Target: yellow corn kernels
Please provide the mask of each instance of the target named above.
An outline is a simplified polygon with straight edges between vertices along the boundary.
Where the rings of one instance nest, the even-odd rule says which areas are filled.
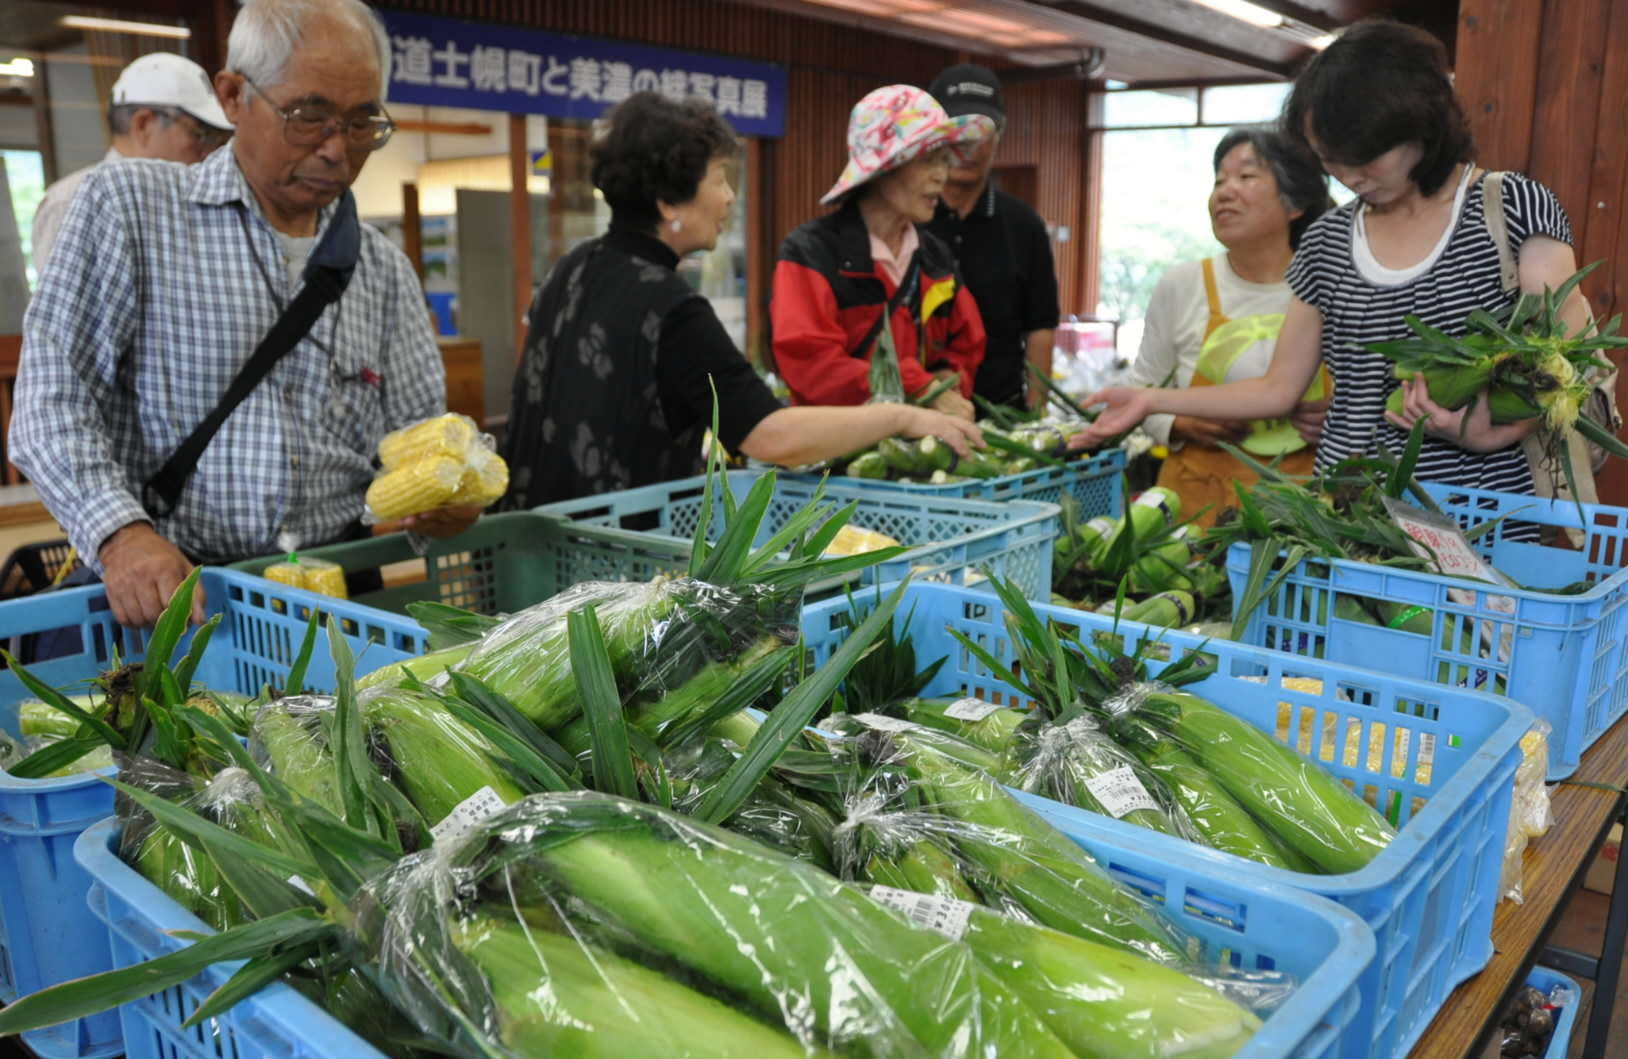
[[[324,559],[292,557],[288,560],[274,564],[262,572],[265,578],[275,582],[340,599],[349,599],[344,570],[339,564]]]
[[[458,491],[450,502],[455,505],[475,505],[483,508],[499,500],[507,490],[509,477],[506,463],[499,455],[483,447],[476,446],[472,451]]]
[[[389,472],[409,464],[439,456],[453,457],[461,461],[471,449],[477,445],[478,427],[468,416],[449,413],[419,422],[386,435],[378,444],[378,454],[383,470]]]
[[[369,486],[365,501],[374,518],[381,521],[395,519],[425,512],[448,504],[459,490],[464,474],[464,463],[460,457],[440,456],[410,462],[381,475]]]

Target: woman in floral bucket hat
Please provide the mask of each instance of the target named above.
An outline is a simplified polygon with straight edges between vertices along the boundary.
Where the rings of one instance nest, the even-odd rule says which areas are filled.
[[[838,180],[820,201],[841,208],[797,228],[783,243],[774,276],[771,315],[774,361],[797,403],[837,405],[918,397],[935,387],[935,377],[955,382],[932,402],[939,410],[972,419],[972,385],[984,353],[985,333],[975,303],[959,279],[952,251],[921,227],[932,219],[953,152],[967,151],[996,131],[993,120],[977,113],[952,119],[928,93],[908,85],[891,85],[870,92],[852,110],[848,131],[849,162]]]

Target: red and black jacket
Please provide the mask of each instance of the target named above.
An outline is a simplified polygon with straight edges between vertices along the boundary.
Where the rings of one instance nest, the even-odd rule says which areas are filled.
[[[771,308],[774,364],[798,404],[857,405],[870,399],[869,360],[875,342],[866,341],[897,287],[872,258],[869,235],[856,205],[851,202],[839,210],[802,225],[784,240],[774,274]],[[913,296],[896,306],[891,323],[906,393],[917,396],[933,384],[933,372],[946,369],[961,373],[961,394],[970,398],[985,348],[986,335],[976,304],[962,283],[951,251],[919,225],[916,258],[920,272]]]

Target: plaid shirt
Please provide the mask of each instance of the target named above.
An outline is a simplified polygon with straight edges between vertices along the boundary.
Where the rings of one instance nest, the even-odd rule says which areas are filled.
[[[117,528],[143,519],[195,559],[218,562],[274,553],[285,533],[302,547],[333,541],[359,518],[382,434],[445,409],[444,370],[415,276],[403,254],[365,223],[360,260],[346,291],[225,422],[205,452],[171,516],[154,520],[141,508],[141,487],[215,405],[295,292],[281,250],[228,145],[197,166],[133,159],[99,166],[80,187],[27,314],[10,440],[12,460],[31,480],[84,559],[96,566],[100,546]],[[331,206],[319,218],[318,237],[333,213]]]

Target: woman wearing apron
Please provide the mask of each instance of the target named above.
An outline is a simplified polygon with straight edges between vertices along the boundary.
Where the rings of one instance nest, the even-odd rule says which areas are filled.
[[[1150,302],[1139,356],[1132,373],[1134,385],[1208,386],[1261,375],[1269,364],[1290,296],[1284,277],[1300,235],[1328,206],[1326,179],[1316,159],[1274,132],[1236,129],[1223,138],[1215,153],[1215,183],[1208,203],[1213,231],[1227,251],[1209,259],[1174,266],[1162,276]],[[1320,371],[1306,392],[1301,412],[1294,417],[1249,421],[1212,420],[1199,417],[1160,415],[1146,419],[1147,432],[1170,449],[1158,482],[1181,495],[1185,512],[1207,510],[1197,522],[1210,525],[1221,509],[1235,503],[1234,483],[1252,484],[1257,476],[1218,446],[1226,441],[1290,474],[1310,474],[1318,426],[1332,387],[1326,371]]]

